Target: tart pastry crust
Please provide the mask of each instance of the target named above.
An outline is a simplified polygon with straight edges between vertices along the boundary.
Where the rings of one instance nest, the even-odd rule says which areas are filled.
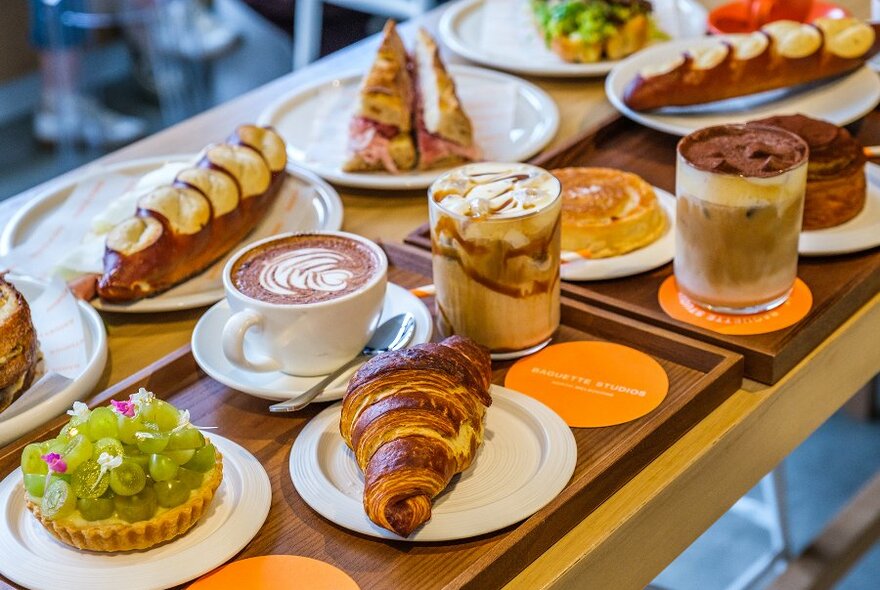
[[[620,255],[643,247],[657,240],[666,231],[667,221],[652,187],[637,175],[615,169],[582,167],[558,169],[551,171],[562,184],[562,249],[576,251],[591,258],[602,258]]]
[[[64,519],[50,520],[43,515],[39,504],[33,502],[26,493],[26,503],[28,508],[45,528],[55,537],[62,542],[84,550],[104,552],[114,552],[146,549],[181,535],[194,526],[207,510],[222,479],[223,466],[221,453],[215,449],[216,459],[214,468],[206,474],[206,478],[200,487],[192,491],[188,501],[148,520],[131,523],[98,524],[82,526],[70,523]]]

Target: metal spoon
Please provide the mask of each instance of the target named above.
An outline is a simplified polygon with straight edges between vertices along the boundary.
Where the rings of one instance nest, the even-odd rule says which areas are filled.
[[[332,372],[319,382],[303,393],[286,401],[274,404],[269,407],[270,412],[276,413],[297,411],[305,407],[310,403],[335,379],[346,370],[368,358],[384,352],[395,350],[405,347],[413,338],[415,330],[415,317],[409,312],[395,316],[379,326],[361,353],[339,368]]]

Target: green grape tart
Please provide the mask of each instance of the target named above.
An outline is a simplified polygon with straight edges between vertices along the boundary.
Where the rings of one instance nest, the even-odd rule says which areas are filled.
[[[26,446],[22,453],[21,462],[27,507],[51,534],[63,542],[81,549],[110,552],[144,549],[183,534],[197,522],[207,509],[222,479],[222,457],[211,442],[189,420],[189,412],[178,409],[142,388],[125,401],[112,400],[109,406],[90,409],[79,401],[67,413],[72,417],[56,438]]]

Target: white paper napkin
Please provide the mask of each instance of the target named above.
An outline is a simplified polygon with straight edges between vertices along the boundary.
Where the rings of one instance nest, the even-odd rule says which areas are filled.
[[[71,263],[82,267],[79,272],[100,272],[100,261],[103,254],[103,241],[92,245],[92,261],[83,249],[83,239],[90,231],[93,218],[106,209],[110,201],[132,189],[138,179],[132,177],[114,174],[93,178],[76,186],[60,207],[54,210],[22,244],[0,259],[0,269],[7,269],[14,273],[42,279],[46,279],[55,274],[61,262],[71,256]]]
[[[29,302],[32,317],[42,355],[42,369],[44,373],[54,372],[72,379],[78,376],[87,366],[88,356],[85,339],[85,331],[77,301],[62,280],[56,277],[36,300]]]

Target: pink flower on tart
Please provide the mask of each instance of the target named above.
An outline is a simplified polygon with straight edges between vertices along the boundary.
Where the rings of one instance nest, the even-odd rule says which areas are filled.
[[[135,404],[130,401],[125,401],[111,400],[111,404],[113,408],[117,413],[125,416],[131,418],[135,416]]]
[[[50,471],[57,473],[65,473],[67,470],[67,465],[59,453],[52,452],[41,456],[41,457],[47,464]]]

